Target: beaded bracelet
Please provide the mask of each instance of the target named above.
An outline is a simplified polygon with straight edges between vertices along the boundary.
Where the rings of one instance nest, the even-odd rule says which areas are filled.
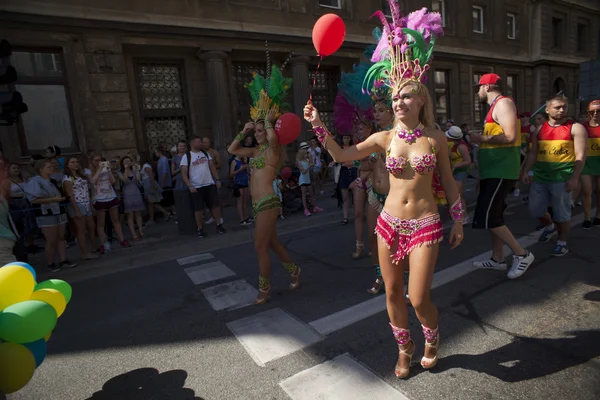
[[[461,196],[459,195],[456,201],[450,206],[449,211],[451,217],[454,222],[462,222],[464,219],[466,213],[463,207]]]
[[[273,129],[273,126],[271,122],[267,120],[265,120],[263,124],[266,131],[268,129]]]
[[[238,135],[235,136],[234,140],[241,141],[243,140],[246,135],[243,131],[240,131]]]
[[[325,146],[326,138],[332,134],[327,130],[328,129],[324,126],[320,125],[321,126],[317,126],[313,127],[315,134],[320,142]]]

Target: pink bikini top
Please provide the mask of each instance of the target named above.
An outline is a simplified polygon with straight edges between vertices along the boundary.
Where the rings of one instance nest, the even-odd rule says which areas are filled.
[[[432,154],[424,154],[420,156],[415,156],[411,159],[407,159],[401,156],[397,157],[390,156],[391,146],[392,142],[387,150],[386,155],[386,160],[385,165],[387,170],[394,175],[401,175],[407,168],[410,165],[415,172],[421,175],[431,172],[435,169],[437,161],[435,153],[435,149],[429,138],[428,139],[432,150]]]

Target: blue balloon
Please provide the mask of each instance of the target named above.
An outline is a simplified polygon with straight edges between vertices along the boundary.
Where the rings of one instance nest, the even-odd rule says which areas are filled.
[[[46,342],[44,338],[43,338],[36,341],[22,344],[29,349],[33,355],[36,363],[36,369],[43,362],[46,356],[47,352],[47,346]]]
[[[37,277],[35,269],[30,265],[27,263],[22,262],[18,262],[14,261],[16,262],[11,262],[3,266],[12,265],[14,265],[21,266],[26,268],[31,272],[33,276],[35,281],[37,282]]]

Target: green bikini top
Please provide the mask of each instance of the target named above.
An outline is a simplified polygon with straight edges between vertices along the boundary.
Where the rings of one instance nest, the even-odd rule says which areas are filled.
[[[261,169],[265,167],[266,163],[265,162],[265,158],[264,153],[269,147],[269,145],[270,144],[266,143],[258,147],[259,155],[251,160],[250,159],[249,166],[253,169]]]

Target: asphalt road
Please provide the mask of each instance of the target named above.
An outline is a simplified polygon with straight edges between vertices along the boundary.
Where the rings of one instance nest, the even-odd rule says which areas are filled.
[[[468,266],[472,258],[489,250],[488,234],[466,228],[466,239],[458,249],[450,250],[447,242],[441,246],[433,298],[440,310],[441,360],[434,370],[424,371],[419,365],[423,342],[418,323],[411,310],[411,330],[418,346],[409,380],[397,380],[392,372],[398,354],[385,311],[383,297],[374,298],[366,292],[374,275],[370,259],[352,260],[354,227],[331,224],[282,236],[283,241],[303,271],[300,290],[292,292],[287,289],[288,276],[273,259],[273,299],[265,306],[246,306],[235,303],[236,292],[252,296],[257,281],[257,260],[250,242],[201,253],[195,261],[174,253],[173,259],[126,270],[113,269],[104,275],[78,279],[73,285],[73,297],[48,344],[49,354],[28,385],[8,399],[62,400],[79,399],[216,399],[450,399],[600,399],[600,258],[594,247],[599,243],[600,229],[585,231],[578,227],[572,231],[571,252],[563,258],[549,258],[551,244],[533,244],[528,248],[537,256],[534,266],[519,280],[509,281],[502,272],[472,271]],[[528,244],[535,242],[535,222],[518,199],[511,199],[507,220],[515,235]],[[233,300],[225,295],[233,289]]]

